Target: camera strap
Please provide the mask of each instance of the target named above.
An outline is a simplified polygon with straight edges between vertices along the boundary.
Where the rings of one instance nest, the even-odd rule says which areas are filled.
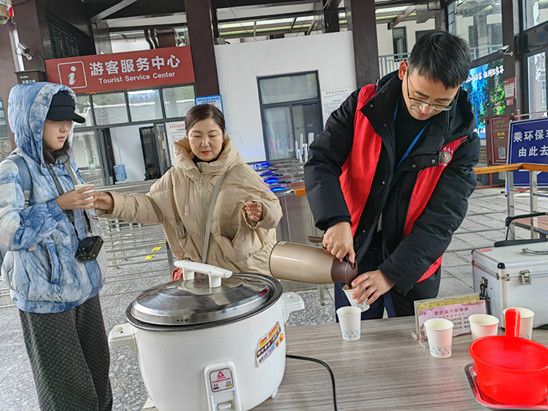
[[[50,164],[46,161],[46,166],[50,174],[54,181],[56,187],[60,195],[65,193],[55,173]],[[73,171],[68,160],[68,156],[63,157],[63,165],[67,171],[72,180],[74,185],[76,185],[77,181]],[[63,210],[69,220],[72,224],[74,228],[76,234],[79,239],[78,231],[76,228],[74,221],[74,214],[73,210]],[[92,233],[91,224],[88,216],[86,210],[83,211],[89,233]]]

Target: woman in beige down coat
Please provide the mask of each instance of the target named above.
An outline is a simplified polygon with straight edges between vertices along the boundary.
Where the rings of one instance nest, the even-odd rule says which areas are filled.
[[[239,273],[256,273],[269,274],[269,255],[276,242],[275,228],[282,216],[279,200],[251,167],[244,162],[226,133],[223,114],[213,106],[204,104],[193,107],[186,115],[187,137],[176,142],[174,148],[175,165],[151,187],[148,194],[128,194],[100,192],[95,193],[95,208],[108,211],[99,213],[104,217],[116,217],[126,221],[149,224],[158,223],[162,224],[169,244],[177,259],[204,262]],[[203,260],[204,232],[211,197],[218,179],[224,175],[212,215],[207,259]]]

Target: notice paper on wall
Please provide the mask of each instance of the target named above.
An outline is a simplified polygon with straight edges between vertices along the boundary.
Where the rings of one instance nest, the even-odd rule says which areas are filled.
[[[416,334],[413,336],[419,341],[427,341],[424,324],[426,320],[433,318],[446,318],[454,323],[453,333],[453,337],[470,333],[470,327],[468,317],[473,314],[480,313],[486,313],[486,308],[485,301],[480,299],[479,294],[468,294],[459,296],[443,298],[420,300],[414,301],[415,310]]]
[[[179,140],[186,136],[185,121],[177,121],[173,122],[166,123],[166,131],[169,151],[171,159],[171,164],[175,164],[174,153],[173,154],[174,143]]]
[[[337,110],[340,106],[350,95],[354,90],[353,88],[339,88],[341,89],[322,90],[322,108],[323,120],[324,124],[333,111]]]

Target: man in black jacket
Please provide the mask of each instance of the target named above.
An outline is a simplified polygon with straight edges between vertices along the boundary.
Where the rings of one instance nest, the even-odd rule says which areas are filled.
[[[329,117],[324,130],[310,146],[310,159],[305,166],[305,187],[317,227],[325,231],[322,244],[333,255],[357,263],[361,274],[353,281],[354,296],[360,303],[366,299],[371,307],[361,315],[363,319],[382,318],[385,308],[389,316],[414,315],[414,300],[436,297],[439,289],[441,258],[466,213],[468,199],[477,184],[473,168],[479,159],[480,143],[474,130],[475,122],[468,95],[460,86],[467,78],[471,60],[468,46],[462,39],[444,32],[434,32],[422,36],[415,45],[408,60],[401,63],[398,71],[384,77],[376,84],[367,85],[356,91]],[[342,290],[343,282],[335,285],[336,308],[350,304]]]

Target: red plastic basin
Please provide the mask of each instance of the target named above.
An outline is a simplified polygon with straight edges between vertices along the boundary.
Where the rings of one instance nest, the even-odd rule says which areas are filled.
[[[541,344],[533,341],[517,337],[519,330],[519,314],[517,310],[509,309],[506,313],[506,336],[492,336],[480,338],[471,343],[469,350],[470,354],[474,360],[478,386],[482,393],[494,400],[504,404],[520,406],[525,405],[535,405],[546,401],[548,393],[548,348]]]

